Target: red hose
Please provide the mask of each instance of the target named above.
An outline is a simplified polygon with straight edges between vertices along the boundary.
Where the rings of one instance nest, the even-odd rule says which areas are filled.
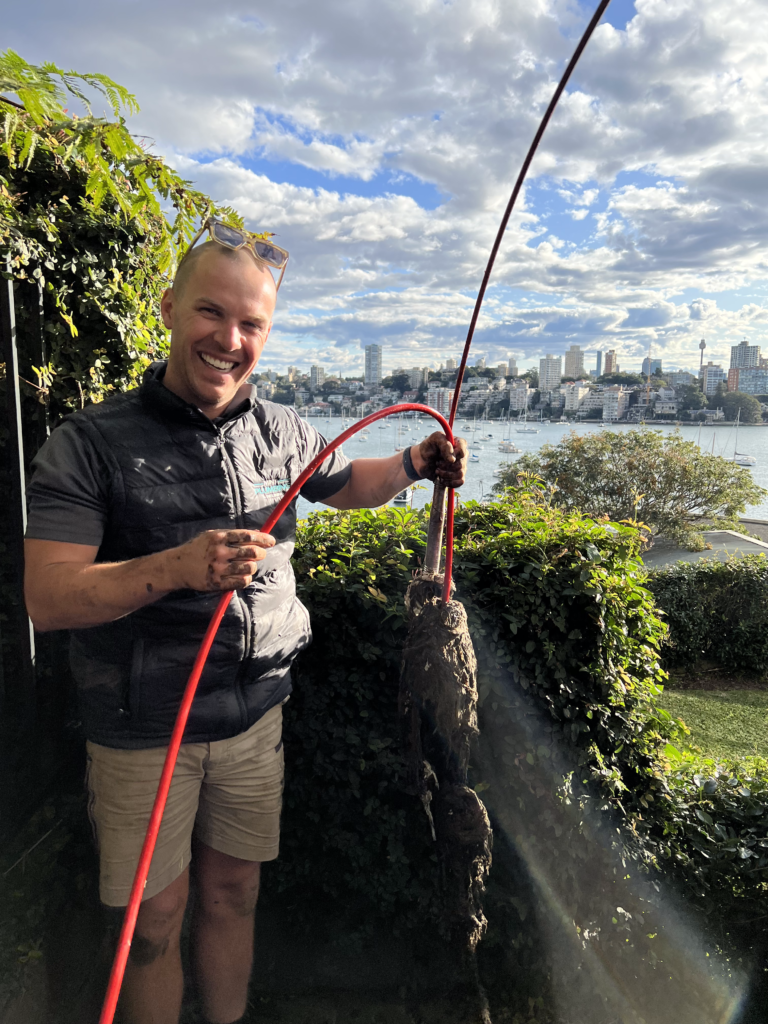
[[[233,590],[223,593],[208,626],[186,686],[169,744],[149,822],[126,909],[100,1018],[98,1024],[112,1024],[120,992],[140,906],[166,803],[178,754],[197,687],[217,631],[233,595]],[[451,429],[444,417],[429,407],[416,403],[407,403],[380,410],[359,421],[328,444],[307,466],[285,494],[268,518],[261,531],[269,534],[300,489],[327,457],[350,437],[368,425],[387,416],[408,411],[426,413],[437,420],[452,444],[454,440]],[[453,489],[448,489],[448,524],[446,536],[446,554],[443,599],[449,601],[453,552]]]

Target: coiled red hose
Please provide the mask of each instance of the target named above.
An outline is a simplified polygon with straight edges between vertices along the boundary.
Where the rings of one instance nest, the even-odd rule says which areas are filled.
[[[535,153],[555,108],[576,65],[610,0],[600,1],[574,52],[554,93],[525,158],[506,208],[485,270],[472,315],[454,388],[454,396],[448,422],[434,410],[416,403],[408,403],[378,411],[363,419],[337,437],[310,463],[276,507],[263,527],[263,532],[269,533],[289,504],[312,473],[333,450],[369,423],[401,411],[419,411],[429,414],[439,421],[449,440],[453,443],[452,429],[459,401],[461,386],[475,329],[490,277],[510,216]],[[141,901],[179,749],[197,685],[214,638],[232,596],[231,591],[224,594],[210,622],[188,681],[171,738],[149,824],[126,911],[99,1023],[112,1024]],[[448,488],[446,543],[443,596],[444,603],[449,601],[453,559],[454,491]]]
[[[169,744],[123,921],[100,1018],[98,1024],[112,1024],[120,992],[137,919],[181,743],[198,684],[215,636],[234,593],[229,591],[223,594],[211,619],[199,649],[186,686]],[[386,417],[408,411],[428,414],[437,420],[452,444],[454,439],[449,423],[435,410],[417,403],[407,403],[380,410],[359,421],[328,444],[307,466],[285,494],[266,521],[260,532],[270,533],[300,489],[327,457],[350,437],[373,422]],[[453,553],[453,489],[448,489],[448,523],[446,535],[446,555],[443,600],[449,601]]]

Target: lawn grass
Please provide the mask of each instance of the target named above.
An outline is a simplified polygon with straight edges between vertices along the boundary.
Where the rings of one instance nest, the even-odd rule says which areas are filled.
[[[768,758],[768,691],[730,689],[726,691],[689,689],[684,691],[665,690],[660,701],[661,705],[677,718],[683,719],[691,731],[690,743],[699,748],[704,757],[729,759],[755,756]]]

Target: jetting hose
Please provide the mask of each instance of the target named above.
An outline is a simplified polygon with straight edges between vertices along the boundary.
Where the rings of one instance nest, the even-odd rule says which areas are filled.
[[[580,41],[553,95],[520,170],[496,236],[477,297],[467,335],[454,389],[454,395],[448,422],[432,408],[415,403],[402,404],[373,413],[342,433],[315,457],[282,498],[262,528],[262,532],[269,533],[299,490],[325,458],[350,437],[369,424],[388,416],[406,411],[418,411],[433,416],[441,425],[449,441],[453,443],[452,427],[455,420],[463,377],[475,328],[490,277],[509,219],[535,153],[559,99],[588,41],[611,0],[601,0]],[[99,1024],[112,1024],[141,901],[165,806],[178,753],[196,689],[214,638],[233,594],[230,590],[224,593],[209,624],[187,683],[170,742],[123,922]],[[443,591],[443,602],[449,602],[453,562],[454,492],[449,488],[447,504],[446,545]]]

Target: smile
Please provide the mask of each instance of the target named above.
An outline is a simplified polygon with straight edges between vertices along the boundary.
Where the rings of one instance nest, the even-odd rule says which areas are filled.
[[[236,362],[228,361],[214,357],[204,353],[199,353],[200,357],[205,363],[211,367],[224,372],[232,370],[235,366],[239,365]]]

